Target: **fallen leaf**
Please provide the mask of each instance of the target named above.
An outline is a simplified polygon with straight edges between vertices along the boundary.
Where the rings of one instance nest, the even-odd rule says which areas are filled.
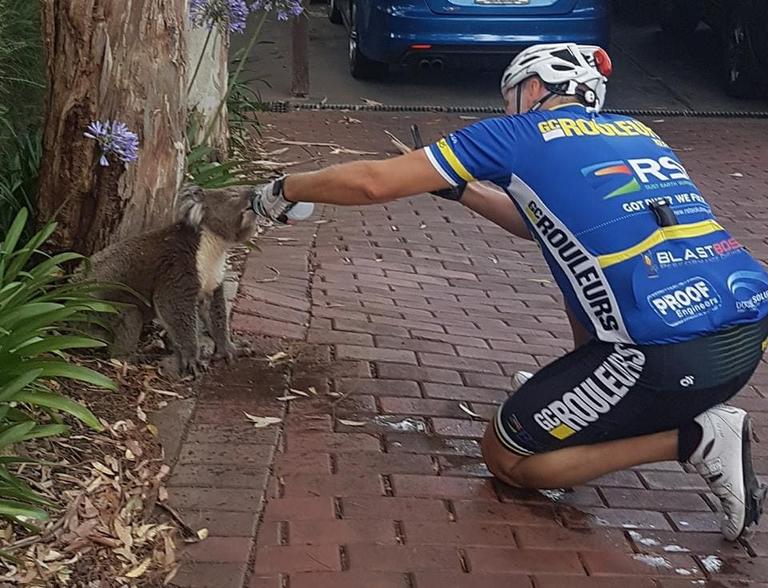
[[[362,97],[361,99],[366,105],[371,106],[383,106],[383,103],[377,101]]]
[[[280,271],[272,266],[265,266],[275,274],[273,277],[255,280],[255,282],[262,283],[269,283],[277,281],[280,275]]]
[[[112,477],[116,475],[114,471],[110,469],[106,466],[97,461],[93,461],[92,465],[95,469],[101,473],[106,475]]]
[[[263,428],[275,424],[282,422],[282,419],[275,417],[263,417],[251,415],[246,412],[245,415],[248,420],[253,423],[255,428]]]
[[[468,405],[464,402],[460,402],[462,403],[459,403],[459,408],[464,412],[470,416],[474,418],[479,418],[477,419],[483,418],[479,414],[470,409]]]
[[[165,502],[167,501],[169,496],[168,491],[164,486],[160,486],[158,490],[158,500],[161,502]]]
[[[269,356],[267,356],[267,358],[271,364],[274,364],[288,357],[288,354],[282,351],[281,351]]]
[[[151,563],[151,559],[147,558],[137,567],[130,571],[125,574],[126,577],[131,578],[137,578],[141,576],[146,572],[148,568]]]
[[[734,172],[728,175],[732,176],[730,177],[740,178],[744,177],[742,173],[738,172]]]
[[[184,396],[176,392],[166,390],[158,389],[150,389],[154,392],[161,395],[168,396],[176,398],[184,398]]]
[[[317,391],[315,387],[314,386],[310,386],[309,388],[308,386],[308,392],[311,394],[316,396],[317,395]]]
[[[338,422],[343,425],[355,427],[360,427],[365,426],[368,422],[342,419],[338,419]]]
[[[378,152],[366,151],[358,150],[342,147],[334,147],[329,153],[330,155],[343,154],[357,155],[360,156],[378,155]]]
[[[304,397],[309,397],[308,393],[298,389],[290,388],[289,391],[294,394]]]
[[[300,398],[299,396],[291,395],[285,395],[283,396],[277,397],[277,400],[282,401],[289,401],[294,400]]]
[[[199,539],[201,540],[205,540],[209,535],[209,530],[206,528],[200,528],[196,533]]]

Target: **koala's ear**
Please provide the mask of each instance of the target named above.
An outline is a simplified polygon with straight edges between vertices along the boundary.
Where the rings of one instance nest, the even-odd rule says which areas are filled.
[[[186,184],[180,189],[178,205],[179,217],[193,227],[199,227],[203,218],[203,210],[204,190],[198,186],[193,184]]]

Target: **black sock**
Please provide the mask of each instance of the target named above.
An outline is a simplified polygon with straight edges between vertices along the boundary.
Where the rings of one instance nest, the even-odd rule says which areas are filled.
[[[694,421],[691,422],[678,428],[678,461],[683,462],[687,461],[700,443],[702,438],[702,430],[700,425]]]

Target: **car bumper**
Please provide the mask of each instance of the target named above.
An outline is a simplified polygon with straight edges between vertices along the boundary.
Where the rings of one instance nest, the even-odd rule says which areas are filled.
[[[609,15],[586,19],[570,17],[521,18],[477,17],[439,15],[426,11],[422,13],[402,13],[389,9],[374,7],[366,17],[358,39],[362,53],[372,59],[393,64],[445,56],[463,56],[471,58],[478,56],[510,56],[533,44],[544,43],[571,42],[598,45],[608,48],[610,20]],[[413,49],[412,45],[430,45],[429,49]]]

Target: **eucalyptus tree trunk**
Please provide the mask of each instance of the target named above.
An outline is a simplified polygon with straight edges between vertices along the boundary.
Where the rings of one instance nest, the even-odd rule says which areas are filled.
[[[89,254],[117,240],[164,224],[172,218],[175,197],[184,173],[188,75],[187,32],[187,0],[42,0],[45,52],[48,82],[47,106],[38,207],[38,222],[44,222],[54,217],[60,223],[53,246]],[[96,121],[118,120],[138,135],[140,146],[137,161],[125,165],[112,157],[107,168],[99,164],[101,153],[95,141],[84,136],[89,123]]]
[[[193,28],[188,24],[188,56],[190,85],[187,105],[190,118],[188,142],[192,146],[198,145],[202,140],[209,125],[214,124],[206,143],[215,149],[218,160],[226,159],[229,138],[226,107],[219,110],[219,103],[226,98],[228,79],[229,34],[221,27],[214,27],[211,32],[205,28]]]

